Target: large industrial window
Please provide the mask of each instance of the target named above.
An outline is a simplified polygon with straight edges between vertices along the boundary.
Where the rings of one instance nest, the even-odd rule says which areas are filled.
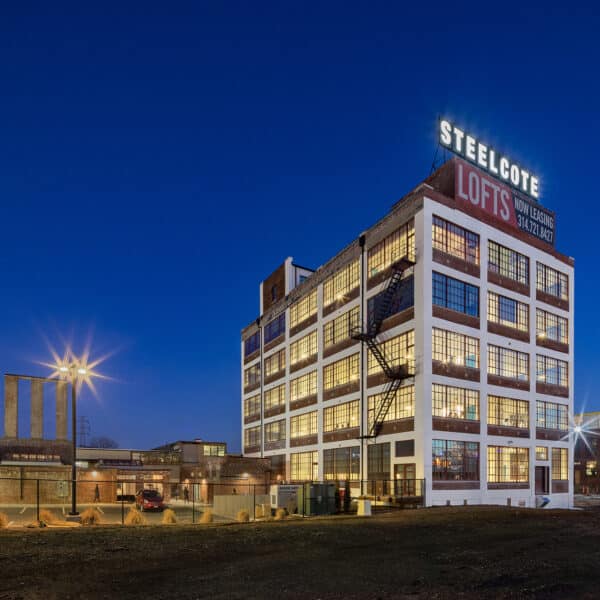
[[[568,409],[566,405],[552,402],[538,401],[536,409],[536,426],[540,428],[559,430],[564,432],[568,431]]]
[[[389,480],[391,477],[390,445],[389,441],[385,443],[381,443],[371,444],[367,446],[367,477],[371,480]]]
[[[542,383],[557,385],[564,387],[568,387],[568,363],[551,357],[540,355],[536,355],[536,381]]]
[[[394,421],[407,418],[414,417],[415,405],[415,391],[413,385],[401,387],[396,391],[395,396],[381,422]],[[369,429],[373,426],[374,420],[379,413],[386,394],[384,393],[373,395],[368,397],[368,417]]]
[[[266,324],[264,328],[265,344],[275,339],[281,335],[285,333],[285,311]]]
[[[406,364],[410,373],[414,372],[414,330],[411,330],[387,340],[379,345],[379,346],[389,365],[393,367],[398,367]],[[372,352],[368,352],[368,374],[370,375],[378,373],[382,371],[382,366]]]
[[[352,330],[360,325],[359,312],[358,306],[329,321],[324,325],[323,332],[324,340],[323,338],[324,347],[326,348],[346,340],[351,337]]]
[[[312,316],[317,313],[317,291],[316,289],[299,300],[290,307],[290,329]]]
[[[360,285],[359,272],[359,261],[355,260],[338,271],[324,282],[323,287],[323,305],[327,306],[337,300],[342,300],[344,296]]]
[[[414,262],[415,251],[414,232],[414,221],[411,220],[378,243],[368,251],[368,270],[369,278],[384,270],[392,264],[405,257]]]
[[[527,304],[518,301],[492,292],[488,292],[488,321],[527,332],[529,331],[529,308]]]
[[[317,372],[316,370],[290,381],[290,401],[293,402],[309,396],[315,395],[317,392]]]
[[[276,352],[264,360],[264,364],[265,378],[285,370],[285,349]]]
[[[331,432],[340,429],[346,429],[358,427],[360,423],[359,404],[359,400],[339,404],[329,408],[325,408],[324,413],[324,432]]]
[[[290,438],[293,439],[318,434],[318,411],[313,411],[292,417],[290,421]]]
[[[246,387],[258,384],[260,383],[260,379],[261,371],[260,364],[256,364],[251,366],[244,370],[244,386]]]
[[[472,420],[479,420],[479,391],[451,386],[438,384],[432,384],[432,412],[435,417]]]
[[[435,272],[432,273],[433,304],[475,317],[479,317],[479,288],[448,276]]]
[[[529,285],[529,258],[515,251],[490,240],[488,243],[488,270],[497,273],[502,276],[525,285]]]
[[[569,478],[568,455],[568,448],[552,448],[552,462],[551,466],[552,474],[552,480],[562,480],[567,481]]]
[[[274,421],[275,422],[266,423],[264,427],[265,433],[265,442],[271,442],[284,441],[286,438],[286,423],[285,419]]]
[[[433,328],[432,333],[432,354],[433,360],[448,364],[461,365],[472,368],[479,368],[479,339],[437,328]]]
[[[536,336],[540,339],[546,339],[566,344],[568,343],[568,321],[567,319],[538,308],[536,311]]]
[[[255,415],[260,415],[260,394],[244,399],[244,417],[249,417]]]
[[[328,365],[323,368],[323,381],[324,389],[327,390],[358,380],[359,374],[359,354],[357,353]]]
[[[479,264],[479,249],[480,239],[478,234],[467,230],[455,224],[433,215],[432,230],[432,240],[433,248],[445,253],[456,257],[473,264]]]
[[[383,318],[389,317],[414,306],[414,276],[410,275],[402,278],[400,287],[393,296],[391,303],[386,306],[386,310]],[[378,294],[369,298],[367,304],[368,323],[373,323],[380,305],[385,296],[385,290]]]
[[[265,391],[264,394],[264,407],[265,411],[278,407],[285,406],[285,384],[280,385]]]
[[[567,275],[543,264],[538,262],[537,267],[536,289],[563,300],[568,300],[569,296],[568,285],[568,279]]]
[[[311,452],[293,453],[290,456],[290,476],[292,481],[314,481],[318,480],[318,451],[309,451]]]
[[[290,344],[290,365],[294,365],[298,362],[308,359],[316,355],[318,351],[318,345],[317,330],[315,330],[307,335]]]
[[[432,479],[446,481],[479,481],[479,443],[436,439],[432,439]]]
[[[523,381],[529,381],[529,354],[493,345],[488,345],[488,374]]]
[[[352,480],[357,481],[360,476],[360,446],[355,446],[351,447],[328,449],[324,450],[324,480],[337,480],[341,481]]]
[[[261,442],[261,430],[260,426],[244,429],[244,447],[248,447],[259,446]]]
[[[527,401],[489,395],[488,398],[488,424],[500,426],[529,429],[529,402]]]
[[[541,461],[547,461],[548,459],[548,447],[542,446],[536,446],[535,453],[536,451],[536,460]]]
[[[248,356],[260,348],[260,331],[257,331],[244,341],[244,356]]]
[[[488,482],[493,483],[527,483],[529,480],[529,449],[527,448],[500,446],[488,446]]]

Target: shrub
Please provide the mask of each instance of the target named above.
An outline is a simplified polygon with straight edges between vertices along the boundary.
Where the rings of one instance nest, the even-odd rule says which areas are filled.
[[[242,509],[238,511],[236,518],[237,521],[241,523],[245,523],[249,522],[250,518],[249,511],[245,509]]]
[[[200,523],[204,524],[208,524],[213,522],[213,516],[212,509],[208,508],[203,512],[201,517],[200,519]]]
[[[39,512],[39,521],[47,525],[55,523],[59,520],[58,519],[55,514],[51,511],[46,509],[41,509]]]
[[[177,523],[177,520],[175,512],[172,509],[168,508],[163,511],[162,518],[162,523],[165,524],[173,524]]]
[[[125,525],[144,525],[148,523],[144,515],[135,507],[131,507],[128,513],[125,518]]]
[[[0,513],[0,529],[5,528],[7,527],[9,522],[8,518],[4,513]]]
[[[287,517],[287,513],[286,509],[282,508],[278,508],[275,513],[274,521],[275,520],[283,520]]]
[[[83,511],[80,516],[82,525],[91,526],[100,524],[102,519],[100,513],[97,509],[90,507]]]

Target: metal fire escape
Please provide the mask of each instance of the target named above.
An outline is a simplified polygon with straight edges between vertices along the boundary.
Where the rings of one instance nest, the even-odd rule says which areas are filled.
[[[377,338],[384,320],[389,314],[396,296],[400,291],[403,272],[415,264],[411,261],[404,258],[392,265],[392,274],[384,291],[376,301],[373,312],[365,330],[361,326],[353,328],[351,332],[352,338],[365,342],[368,348],[375,357],[389,381],[384,389],[383,398],[376,410],[374,418],[366,438],[376,438],[380,432],[385,418],[395,397],[397,391],[404,380],[414,376],[413,368],[407,363],[394,366],[387,359]]]

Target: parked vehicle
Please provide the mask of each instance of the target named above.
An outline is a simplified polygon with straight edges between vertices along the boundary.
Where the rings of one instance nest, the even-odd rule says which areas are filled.
[[[156,490],[148,489],[138,490],[136,494],[136,504],[140,511],[156,510],[163,511],[166,507],[162,496]]]

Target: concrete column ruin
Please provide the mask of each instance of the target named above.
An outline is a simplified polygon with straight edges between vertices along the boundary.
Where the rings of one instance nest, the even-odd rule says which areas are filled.
[[[31,384],[31,404],[30,427],[30,435],[32,439],[41,439],[43,436],[43,382],[40,380],[32,379]]]
[[[7,438],[18,438],[18,378],[14,376],[6,375],[5,379],[4,418],[4,436]]]
[[[67,383],[64,381],[56,381],[56,440],[67,440]]]

